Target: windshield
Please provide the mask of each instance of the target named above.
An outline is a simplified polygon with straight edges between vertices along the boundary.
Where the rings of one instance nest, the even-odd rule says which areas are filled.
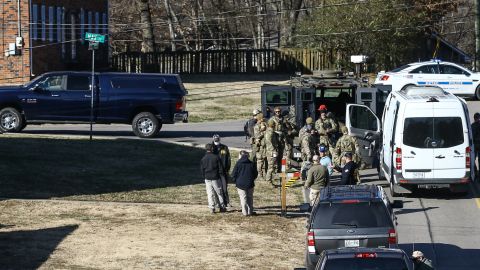
[[[389,72],[398,72],[403,70],[411,66],[412,65],[406,64],[408,65],[404,65],[394,69]]]
[[[327,260],[325,265],[324,270],[346,270],[344,269],[353,270],[408,270],[408,267],[403,259],[399,258],[340,258],[338,259]]]
[[[460,117],[420,117],[416,118],[405,118],[403,141],[404,144],[410,146],[418,148],[447,148],[463,144],[464,140],[462,121]]]
[[[359,203],[322,203],[318,205],[314,219],[314,228],[323,229],[334,229],[350,227],[355,228],[387,227],[393,226],[388,213],[382,202],[361,202]]]

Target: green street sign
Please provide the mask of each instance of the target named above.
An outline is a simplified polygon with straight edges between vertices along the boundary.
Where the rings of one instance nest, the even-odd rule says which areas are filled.
[[[87,41],[100,43],[104,43],[105,41],[105,35],[98,34],[94,33],[90,33],[88,32],[86,33],[85,34],[85,40]]]

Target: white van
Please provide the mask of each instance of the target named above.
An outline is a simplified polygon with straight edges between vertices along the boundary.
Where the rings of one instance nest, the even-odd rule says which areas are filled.
[[[354,104],[348,104],[347,109],[346,125],[353,136],[368,139],[374,137],[381,138],[380,142],[379,169],[379,177],[385,177],[389,182],[392,195],[399,193],[408,193],[417,188],[433,188],[448,187],[453,192],[466,192],[470,181],[474,178],[474,154],[468,109],[465,101],[449,93],[438,87],[420,86],[410,86],[403,90],[391,92],[386,100],[381,123],[378,117],[366,106]]]

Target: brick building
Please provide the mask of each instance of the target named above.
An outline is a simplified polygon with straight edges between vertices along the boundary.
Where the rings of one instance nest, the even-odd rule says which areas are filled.
[[[63,70],[89,70],[91,66],[91,53],[88,49],[88,42],[82,41],[86,32],[91,32],[103,34],[108,34],[108,0],[2,0],[0,4],[0,84],[22,83],[28,81],[32,78],[48,71]],[[104,68],[108,66],[108,45],[104,43],[96,53],[96,68]]]

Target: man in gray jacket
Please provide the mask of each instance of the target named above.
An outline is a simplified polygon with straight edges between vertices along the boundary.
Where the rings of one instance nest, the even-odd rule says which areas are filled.
[[[212,153],[213,149],[212,144],[206,144],[205,148],[206,152],[205,156],[202,158],[200,166],[202,175],[205,180],[207,195],[208,203],[211,213],[215,213],[215,204],[217,200],[219,203],[219,208],[220,212],[226,212],[226,207],[224,199],[224,195],[222,187],[221,176],[226,175],[221,161],[219,156]]]

